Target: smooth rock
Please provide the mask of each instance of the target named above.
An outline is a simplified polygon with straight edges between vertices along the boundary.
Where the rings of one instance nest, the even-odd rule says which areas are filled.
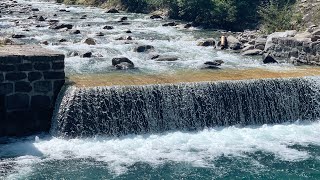
[[[155,58],[155,61],[163,62],[166,61],[170,62],[175,61],[177,61],[179,58],[175,56],[160,56],[157,58]]]
[[[88,58],[92,57],[92,52],[87,52],[83,54],[80,56],[83,58]]]
[[[247,56],[252,56],[261,54],[263,51],[259,49],[251,49],[253,50],[248,50],[242,53],[242,55]]]
[[[215,46],[216,43],[214,39],[208,39],[204,40],[198,43],[197,45],[200,46],[208,47],[209,46]]]
[[[119,13],[119,11],[117,9],[113,8],[110,9],[105,12],[108,13]]]
[[[110,26],[104,26],[103,29],[105,29],[109,30],[114,29],[114,27]]]
[[[153,15],[149,17],[152,19],[164,19],[159,15]]]
[[[133,50],[136,52],[145,52],[149,51],[154,50],[154,47],[150,45],[142,45],[137,47]]]
[[[241,49],[241,44],[239,40],[233,36],[231,35],[230,34],[227,38],[227,43],[229,48],[233,50],[237,50]]]
[[[21,38],[25,38],[27,36],[20,34],[14,34],[13,33],[12,38],[18,38],[16,39]]]
[[[83,39],[83,43],[90,45],[96,45],[96,41],[92,38],[88,38],[84,40]]]

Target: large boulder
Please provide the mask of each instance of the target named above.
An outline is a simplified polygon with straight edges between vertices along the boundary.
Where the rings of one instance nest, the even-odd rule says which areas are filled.
[[[92,38],[88,38],[84,40],[83,39],[83,43],[90,45],[96,45],[96,41]]]
[[[312,33],[312,35],[315,35],[320,36],[320,27],[319,29],[315,29]]]
[[[113,8],[110,9],[105,12],[108,13],[119,13],[119,11],[117,9]]]
[[[293,37],[299,41],[307,41],[311,39],[312,35],[310,32],[301,32],[303,33],[298,33]]]
[[[277,63],[279,63],[269,54],[267,53],[262,56],[263,62],[264,64]]]
[[[268,51],[270,47],[274,45],[272,41],[273,38],[289,37],[294,37],[297,33],[298,32],[294,30],[290,30],[290,31],[281,32],[277,32],[270,34],[267,38],[267,39],[264,51],[268,52],[266,51]]]
[[[237,50],[241,49],[241,44],[239,40],[233,36],[231,35],[230,34],[227,38],[228,47],[233,50]]]
[[[215,43],[215,39],[208,39],[201,41],[196,45],[201,46],[207,47],[210,46],[215,46],[216,42]]]
[[[243,56],[249,56],[260,55],[263,51],[259,49],[251,49],[253,50],[248,50],[242,53]]]
[[[72,29],[73,27],[73,25],[69,24],[55,24],[51,26],[48,28],[53,29],[57,29],[55,30],[60,29],[67,28],[68,29]]]
[[[117,69],[130,69],[134,68],[134,63],[132,61],[125,57],[120,57],[116,58],[113,58],[112,61],[112,65]]]
[[[150,45],[142,45],[137,47],[133,50],[136,52],[140,52],[139,53],[143,52],[147,52],[155,49],[154,48],[154,47]]]

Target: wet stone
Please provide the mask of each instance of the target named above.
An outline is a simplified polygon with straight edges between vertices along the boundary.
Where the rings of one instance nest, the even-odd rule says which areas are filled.
[[[47,96],[39,95],[35,95],[37,96],[32,96],[31,101],[31,107],[34,109],[44,109],[42,108],[46,109],[50,107],[51,101],[50,103],[50,98]]]
[[[49,70],[50,68],[50,64],[48,63],[35,63],[34,66],[35,69],[38,70]]]
[[[31,63],[24,63],[26,64],[22,64],[18,65],[18,70],[21,71],[31,71],[33,68]]]
[[[32,91],[32,87],[30,83],[31,82],[22,81],[18,81],[20,82],[16,82],[15,85],[15,92],[28,92]]]
[[[20,109],[25,109],[29,107],[29,96],[26,94],[15,94],[13,95],[7,96],[6,99],[6,104],[7,102],[6,107],[9,109],[7,110]]]
[[[15,70],[15,66],[13,65],[0,65],[0,71],[5,72],[14,71]]]
[[[0,82],[4,81],[4,76],[1,72],[0,75]]]
[[[27,78],[27,77],[26,73],[20,72],[10,72],[12,73],[7,73],[5,79],[9,81],[23,80],[23,79]]]
[[[0,95],[8,94],[13,93],[13,84],[11,83],[0,83]]]
[[[64,68],[64,62],[61,62],[57,63],[53,63],[52,65],[52,69],[57,70],[63,70]]]
[[[29,72],[28,75],[28,79],[31,83],[32,82],[36,80],[38,80],[42,78],[42,73],[40,72]]]
[[[34,83],[34,91],[38,93],[47,93],[51,91],[52,91],[52,85],[51,81],[38,81]]]
[[[63,72],[44,72],[43,74],[45,79],[64,79],[65,77],[65,73]]]

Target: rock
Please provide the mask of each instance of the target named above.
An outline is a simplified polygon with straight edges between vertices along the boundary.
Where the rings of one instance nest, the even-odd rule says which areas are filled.
[[[168,61],[172,62],[173,61],[177,61],[179,58],[175,56],[160,56],[157,58],[155,58],[155,61],[157,61],[161,62],[159,61],[163,62],[164,61]]]
[[[73,25],[69,24],[61,24],[57,25],[53,25],[48,28],[53,29],[64,29],[62,28],[72,29],[73,27]]]
[[[104,26],[103,29],[105,29],[109,30],[114,29],[114,27],[110,26]]]
[[[72,34],[80,34],[81,33],[80,30],[75,30],[70,33]]]
[[[152,60],[155,59],[159,58],[161,56],[157,54],[156,55],[152,55],[151,58]]]
[[[207,39],[203,41],[202,41],[197,44],[199,46],[205,46],[206,47],[211,46],[215,46],[215,44],[216,44],[214,39]]]
[[[66,12],[68,10],[64,9],[59,9],[59,12]]]
[[[49,45],[48,41],[45,41],[41,42],[41,44],[48,45]]]
[[[75,51],[71,51],[73,52],[70,52],[66,55],[69,57],[79,56],[79,52]]]
[[[42,16],[41,16],[36,19],[39,21],[45,21],[45,18]]]
[[[250,45],[246,46],[246,47],[242,49],[242,53],[243,52],[254,49],[254,46],[253,45]]]
[[[119,13],[119,11],[117,9],[113,8],[110,9],[105,12],[108,13]]]
[[[320,35],[315,35],[311,37],[311,41],[314,42],[319,41],[320,39]]]
[[[64,39],[60,39],[59,42],[67,42],[67,40],[63,38]]]
[[[9,45],[13,45],[14,43],[15,42],[10,39],[6,38],[3,39],[0,39],[0,46],[2,44]]]
[[[262,56],[263,62],[264,64],[275,63],[279,63],[269,54],[265,54]]]
[[[128,20],[128,17],[121,17],[120,20],[121,22],[124,21]]]
[[[79,18],[81,19],[86,19],[87,17],[87,15],[84,15]]]
[[[263,44],[258,44],[254,46],[254,49],[259,49],[263,51],[265,47],[265,45]]]
[[[119,70],[123,70],[132,69],[134,68],[134,65],[131,64],[126,62],[125,62],[115,65],[115,68]]]
[[[100,37],[104,36],[104,33],[100,32],[95,34],[97,35],[96,36]]]
[[[126,30],[125,33],[132,33],[132,31],[130,30]]]
[[[242,55],[247,56],[252,56],[261,54],[263,51],[259,49],[251,49],[253,50],[248,50],[242,53]]]
[[[227,38],[227,43],[229,48],[233,50],[237,50],[241,49],[241,44],[239,40],[233,36],[231,35],[230,34]]]
[[[301,32],[303,33],[299,33],[294,36],[294,38],[300,41],[306,41],[310,40],[310,39],[312,36],[313,35],[309,32]]]
[[[153,15],[149,17],[152,19],[164,19],[159,15]]]
[[[184,28],[188,29],[192,27],[192,24],[189,23],[185,25],[184,24]]]
[[[204,63],[205,65],[212,66],[220,66],[225,62],[222,60],[216,60],[212,61],[208,61]]]
[[[273,38],[288,37],[294,37],[297,33],[297,31],[293,30],[289,31],[281,32],[277,32],[270,34],[267,38],[267,39],[264,51],[268,52],[266,51],[268,51],[270,47],[274,45],[272,41]]]
[[[126,36],[128,37],[121,37],[114,39],[117,40],[132,40],[134,39],[130,36]]]
[[[92,38],[88,38],[84,40],[83,39],[83,43],[85,43],[89,45],[96,45],[96,41]]]
[[[137,47],[133,50],[136,52],[145,52],[149,51],[154,50],[154,47],[150,45],[142,45]]]
[[[178,25],[174,22],[168,22],[170,23],[166,23],[162,25],[166,27],[167,26],[174,26]]]
[[[14,34],[13,33],[12,38],[25,38],[27,36],[20,34]]]
[[[121,25],[130,25],[130,23],[128,22],[122,22]]]
[[[33,8],[32,7],[31,11],[35,12],[40,10],[37,8]]]
[[[315,29],[312,33],[312,35],[319,35],[320,37],[320,27],[319,29]]]
[[[134,68],[134,63],[132,61],[125,57],[120,57],[118,58],[113,58],[112,60],[112,64],[115,68],[116,66],[116,69],[122,69],[120,70],[126,69],[130,69]]]
[[[80,56],[83,58],[88,58],[92,57],[92,52],[87,52],[83,54]]]

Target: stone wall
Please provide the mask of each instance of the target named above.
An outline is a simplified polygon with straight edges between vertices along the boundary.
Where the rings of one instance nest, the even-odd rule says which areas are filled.
[[[65,81],[64,64],[64,55],[45,50],[39,47],[13,46],[0,47],[0,136],[17,136],[30,134],[36,132],[49,130],[51,124],[51,120],[56,98],[61,88]]]
[[[273,44],[268,50],[268,51],[272,56],[277,57],[284,58],[295,64],[300,65],[300,64],[311,65],[320,65],[320,41],[314,41],[316,42],[308,41],[300,41],[293,37],[283,37],[281,38],[273,38],[272,40],[272,44]]]

